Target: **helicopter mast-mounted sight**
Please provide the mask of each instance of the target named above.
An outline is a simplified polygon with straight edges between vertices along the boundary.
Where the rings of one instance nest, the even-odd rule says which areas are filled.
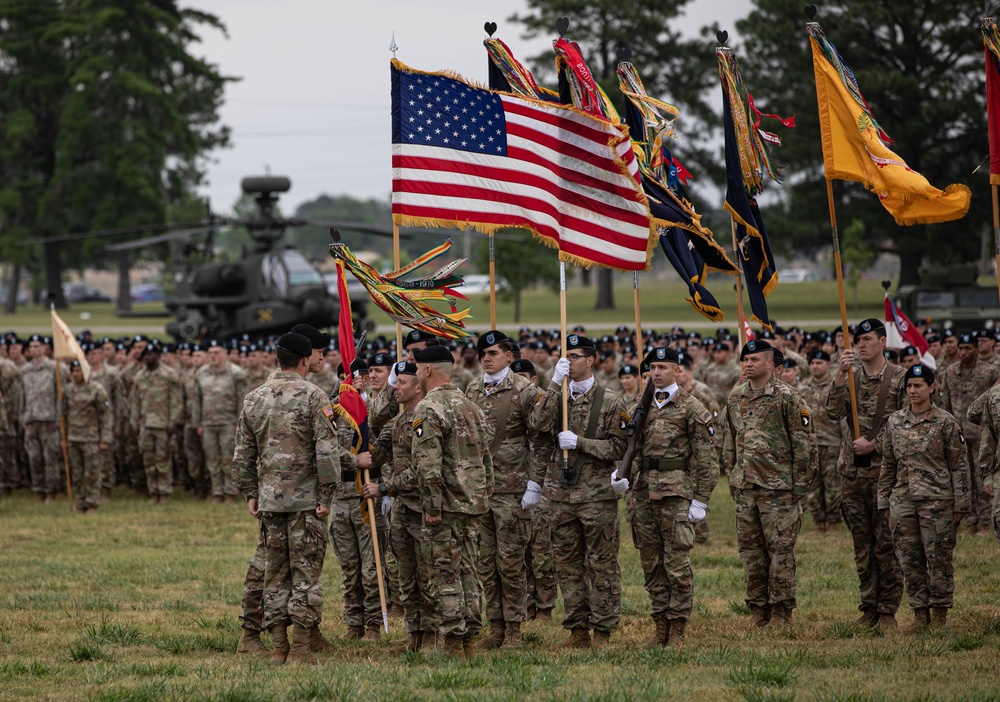
[[[256,244],[255,251],[262,252],[270,250],[281,237],[289,226],[301,226],[305,224],[304,220],[282,218],[275,215],[275,207],[279,198],[277,194],[289,191],[291,186],[290,178],[281,176],[250,176],[242,179],[241,188],[244,193],[253,196],[260,214],[259,219],[241,223],[248,231]]]

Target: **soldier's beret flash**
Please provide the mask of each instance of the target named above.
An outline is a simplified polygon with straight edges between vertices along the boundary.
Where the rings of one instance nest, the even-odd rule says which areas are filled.
[[[411,330],[404,339],[403,344],[404,350],[414,343],[425,342],[435,339],[435,337],[427,333],[420,330]]]
[[[618,373],[619,377],[626,375],[635,376],[639,376],[639,371],[637,367],[633,365],[629,364],[624,364]]]
[[[808,359],[810,362],[817,359],[823,361],[830,362],[831,358],[830,354],[825,351],[821,350],[817,350],[810,353]]]
[[[29,337],[28,342],[31,343],[31,342],[44,343],[43,339],[40,335],[34,334]]]
[[[438,345],[432,345],[423,349],[415,351],[414,355],[416,363],[454,363],[454,358],[451,353],[446,347]]]
[[[74,368],[80,368],[81,366],[79,361],[75,359],[71,361],[69,365],[71,369]]]
[[[323,349],[327,347],[330,342],[331,338],[328,334],[322,332],[313,326],[308,324],[297,324],[289,331],[302,336],[309,340],[311,345],[311,349]]]
[[[975,345],[971,334],[967,333],[962,333],[964,334],[959,335],[959,342],[958,340],[959,345]]]
[[[920,355],[916,347],[911,345],[904,348],[901,352],[901,357],[904,357],[913,355],[918,356]]]
[[[668,363],[679,363],[678,354],[676,350],[666,347],[659,347],[651,350],[643,360],[648,366],[655,362]]]
[[[595,351],[597,350],[594,340],[584,335],[575,333],[569,335],[567,338],[567,350],[577,349]]]
[[[416,375],[416,364],[403,361],[399,361],[395,366],[396,375]]]
[[[374,355],[369,363],[369,367],[390,367],[394,365],[393,357],[390,354],[381,352]]]
[[[860,336],[873,332],[882,332],[884,335],[885,329],[883,321],[875,318],[868,318],[859,323],[856,328],[853,335],[854,340],[856,343]]]
[[[913,378],[922,378],[928,384],[933,384],[935,381],[935,375],[933,369],[920,363],[908,368],[904,376],[904,381]]]
[[[489,348],[505,341],[511,341],[503,332],[496,330],[491,330],[479,337],[477,343],[477,350],[481,353]]]
[[[773,347],[766,341],[762,340],[751,340],[746,343],[741,350],[740,357],[740,361],[743,361],[747,355],[752,355],[768,351],[773,351]]]

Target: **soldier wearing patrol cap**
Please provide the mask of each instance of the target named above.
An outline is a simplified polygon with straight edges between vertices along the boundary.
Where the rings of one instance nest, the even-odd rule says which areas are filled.
[[[737,542],[746,577],[746,602],[753,616],[750,627],[760,627],[790,624],[795,606],[795,545],[801,525],[800,502],[805,495],[811,480],[809,426],[811,417],[794,389],[773,377],[774,364],[772,347],[765,341],[748,341],[741,351],[740,358],[744,365],[743,380],[733,389],[725,409],[726,430],[723,458],[736,508]]]
[[[490,330],[479,337],[477,344],[479,358],[484,374],[469,384],[465,393],[485,414],[494,474],[494,490],[489,502],[489,509],[480,522],[480,571],[486,603],[486,614],[491,623],[490,634],[479,644],[483,650],[520,648],[522,644],[520,624],[526,620],[526,584],[524,566],[531,529],[530,509],[539,503],[549,456],[544,450],[546,445],[538,440],[536,406],[542,392],[511,370],[513,344],[507,336],[498,330]]]
[[[862,366],[854,374],[860,437],[855,439],[852,431],[845,432],[838,466],[843,477],[842,514],[853,539],[861,602],[858,624],[885,629],[896,629],[895,614],[902,598],[903,581],[888,525],[877,510],[877,485],[881,464],[884,426],[889,415],[906,405],[904,369],[889,363],[883,357],[886,335],[884,322],[871,318],[861,322],[854,330],[854,348],[841,351],[838,369],[826,403],[827,414],[834,422],[851,414],[846,374],[858,357]]]
[[[695,542],[695,523],[705,519],[710,496],[719,478],[718,458],[713,443],[715,432],[712,412],[677,384],[675,375],[679,360],[676,350],[656,347],[644,359],[651,369],[650,380],[654,386],[653,400],[640,427],[633,464],[635,511],[632,520],[633,541],[640,553],[646,589],[651,601],[655,633],[647,647],[682,646],[687,622],[693,607],[693,574],[689,553]]]
[[[628,488],[628,480],[617,478],[616,467],[626,448],[626,429],[630,417],[620,396],[596,383],[592,372],[597,353],[593,340],[581,334],[569,334],[564,358],[559,360],[539,410],[540,429],[557,439],[558,447],[568,451],[568,460],[559,457],[550,463],[544,483],[544,494],[550,501],[552,512],[552,546],[557,574],[565,605],[564,628],[572,632],[561,648],[606,648],[612,633],[618,628],[621,612],[621,572],[618,557],[620,528],[617,500]],[[562,431],[562,379],[569,377],[568,430]],[[591,628],[595,631],[592,645],[590,632]]]
[[[903,632],[914,635],[929,626],[943,628],[954,599],[954,575],[953,558],[957,525],[972,508],[969,463],[966,441],[959,423],[953,416],[932,404],[935,376],[931,368],[918,364],[908,369],[904,375],[909,406],[894,413],[888,420],[884,434],[883,457],[878,488],[878,508],[891,527],[895,549],[903,571],[909,604],[914,613],[914,623]]]

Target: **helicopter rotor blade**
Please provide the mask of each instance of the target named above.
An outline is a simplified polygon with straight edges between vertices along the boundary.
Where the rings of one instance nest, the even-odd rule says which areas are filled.
[[[213,231],[217,227],[210,225],[190,229],[174,231],[142,239],[123,242],[118,244],[110,245],[105,247],[106,251],[116,252],[135,249],[162,243],[177,239],[183,239],[196,235]]]
[[[102,230],[97,230],[50,237],[34,237],[18,242],[16,246],[28,246],[37,244],[70,242],[83,239],[116,236],[123,236],[131,234],[169,231],[180,228],[202,227],[210,223],[205,221],[117,228]]]

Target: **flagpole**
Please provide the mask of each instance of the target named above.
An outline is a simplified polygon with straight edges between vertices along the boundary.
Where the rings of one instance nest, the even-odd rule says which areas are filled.
[[[401,266],[400,235],[399,226],[395,221],[393,224],[393,250],[394,270],[399,270]],[[401,323],[396,321],[396,361],[403,360],[402,329]]]
[[[747,341],[745,326],[745,312],[743,304],[742,279],[743,269],[736,233],[736,223],[735,219],[731,214],[731,227],[734,256],[738,271],[736,278],[737,310],[740,345],[741,350]]]
[[[636,353],[641,359],[643,355],[642,333],[641,329],[640,306],[639,287],[638,272],[633,270],[634,298],[635,332]]]
[[[489,272],[490,294],[490,319],[491,329],[497,329],[496,306],[495,271],[494,234],[491,230],[488,235],[489,245]]]
[[[832,235],[835,267],[837,279],[844,349],[847,350],[851,348],[843,276],[838,230],[832,184],[831,179],[826,179],[826,183]],[[856,392],[854,378],[854,370],[853,365],[848,368],[847,384],[850,400],[853,435],[856,440],[861,437],[858,415]]]
[[[566,275],[566,263],[560,259],[560,313],[561,335],[561,359],[566,359],[567,329]],[[568,376],[562,379],[562,431],[568,431],[568,390],[569,380]],[[568,463],[569,451],[563,448],[563,472],[568,471]]]
[[[59,410],[60,422],[61,447],[66,478],[68,501],[70,510],[72,513],[74,503],[73,496],[71,474],[68,456],[68,446],[66,418],[63,405],[63,395],[61,379],[61,365],[60,361],[57,357],[55,360],[55,370],[57,390],[57,405]],[[54,315],[55,309],[54,304],[51,304],[51,311]],[[54,326],[53,333],[54,339],[58,331]]]
[[[994,235],[994,240],[996,252],[995,258],[996,262],[996,270],[998,289],[998,294],[1000,294],[1000,199],[998,199],[998,184],[991,184],[992,196],[993,217]]]
[[[387,634],[389,633],[388,624],[388,614],[380,552],[380,548],[376,521],[374,500],[371,497],[366,499],[375,562],[378,588],[384,629]],[[366,484],[371,482],[369,469],[364,469],[364,479]]]

